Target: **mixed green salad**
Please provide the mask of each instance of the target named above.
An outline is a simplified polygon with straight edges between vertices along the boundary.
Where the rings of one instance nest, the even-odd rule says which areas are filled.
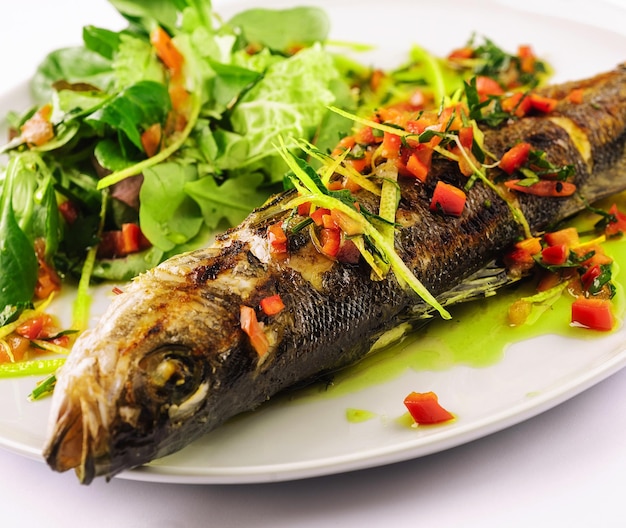
[[[406,64],[385,73],[362,63],[357,54],[368,46],[329,41],[330,22],[325,12],[313,6],[280,10],[252,8],[224,21],[213,11],[210,0],[109,0],[129,24],[119,32],[93,26],[83,28],[83,45],[51,52],[38,68],[31,84],[34,105],[27,111],[7,115],[11,135],[2,151],[5,166],[0,174],[0,328],[16,322],[24,310],[32,310],[35,299],[47,299],[67,281],[78,284],[73,329],[80,332],[87,325],[89,284],[99,280],[127,280],[175,254],[204,244],[213,230],[238,223],[253,209],[290,182],[287,165],[276,145],[298,150],[302,139],[313,143],[320,152],[331,152],[340,140],[351,133],[353,122],[332,109],[365,116],[378,107],[415,96],[437,102],[462,87],[467,76],[495,77],[515,66],[526,77],[517,80],[529,88],[547,78],[547,65],[533,57],[532,72],[520,67],[525,57],[506,53],[492,42],[471,40],[453,56],[441,60],[415,45]],[[67,336],[49,331],[48,342]]]

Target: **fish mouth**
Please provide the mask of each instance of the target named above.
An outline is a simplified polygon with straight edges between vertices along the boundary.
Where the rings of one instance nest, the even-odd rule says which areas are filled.
[[[89,456],[88,440],[82,411],[74,406],[67,404],[61,410],[55,431],[51,437],[53,441],[44,448],[43,455],[49,466],[55,471],[63,472],[74,469],[81,483],[87,484],[91,482],[95,476],[93,458]]]
[[[106,404],[107,398],[103,387],[97,383],[100,377],[98,361],[93,357],[74,362],[70,357],[63,368],[72,368],[76,371],[64,378],[59,375],[53,398],[46,443],[42,453],[45,460],[53,470],[61,472],[74,469],[81,483],[89,484],[102,469],[107,472],[105,458],[108,452],[109,435],[107,431]]]

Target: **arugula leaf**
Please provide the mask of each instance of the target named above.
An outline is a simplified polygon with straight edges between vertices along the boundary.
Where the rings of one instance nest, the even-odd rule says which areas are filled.
[[[220,220],[225,217],[231,225],[237,225],[249,214],[252,209],[261,205],[267,197],[267,192],[258,189],[264,178],[262,174],[258,172],[247,174],[242,174],[234,178],[230,178],[218,186],[216,180],[210,175],[194,181],[186,183],[184,189],[190,197],[196,200],[202,212],[205,224],[212,229],[217,228]]]

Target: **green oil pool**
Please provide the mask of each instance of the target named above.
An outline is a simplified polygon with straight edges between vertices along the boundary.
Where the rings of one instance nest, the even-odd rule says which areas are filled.
[[[399,376],[408,369],[441,371],[460,365],[480,368],[495,364],[502,358],[511,344],[542,335],[555,334],[580,339],[593,339],[605,334],[589,330],[569,326],[572,299],[566,291],[533,322],[517,327],[510,327],[507,320],[508,307],[516,300],[534,293],[534,285],[527,282],[512,288],[500,290],[496,296],[454,307],[452,311],[453,319],[445,321],[435,317],[429,324],[405,337],[401,342],[372,354],[357,364],[336,373],[331,384],[316,384],[291,394],[291,398],[329,398],[355,392],[370,386],[383,383]],[[624,292],[626,288],[626,274],[619,272],[618,262],[626,262],[626,242],[620,239],[605,243],[605,252],[614,258],[613,279],[618,291],[614,300],[616,318],[621,322],[624,314]],[[581,232],[585,227],[593,224],[599,217],[589,214],[583,214],[576,218],[575,224]]]

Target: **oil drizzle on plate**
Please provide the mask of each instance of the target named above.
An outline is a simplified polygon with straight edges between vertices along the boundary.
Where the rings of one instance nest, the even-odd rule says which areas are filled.
[[[554,334],[570,338],[590,340],[603,336],[605,333],[570,326],[572,297],[566,292],[547,308],[535,322],[512,328],[507,321],[507,310],[515,300],[534,293],[533,281],[526,281],[511,288],[501,290],[497,295],[455,307],[451,311],[454,319],[446,321],[436,318],[421,329],[409,334],[400,342],[368,356],[357,364],[335,373],[331,382],[325,384],[320,382],[288,394],[286,399],[332,398],[355,392],[371,386],[384,383],[399,376],[408,369],[442,371],[461,365],[477,368],[489,367],[501,360],[511,344],[543,335]],[[614,301],[615,314],[619,326],[623,323],[625,309],[626,274],[619,272],[619,262],[626,262],[626,241],[622,238],[605,242],[606,253],[614,258],[613,278],[617,291]],[[599,217],[583,213],[576,218],[575,224],[581,231],[592,226]],[[626,201],[625,195],[620,195],[618,200],[614,199],[603,205],[607,208],[616,200],[623,208]]]

